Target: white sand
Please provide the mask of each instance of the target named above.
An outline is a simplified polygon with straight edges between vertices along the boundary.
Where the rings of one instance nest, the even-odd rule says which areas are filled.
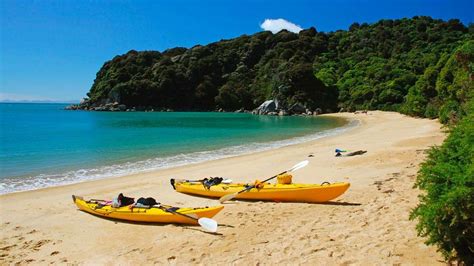
[[[1,225],[0,264],[26,263],[119,264],[141,265],[146,264],[276,264],[396,264],[431,265],[444,263],[436,248],[426,246],[423,239],[416,236],[415,222],[408,220],[409,212],[417,203],[418,190],[412,188],[416,173],[425,157],[424,151],[433,145],[441,144],[445,136],[439,123],[434,120],[412,118],[395,113],[375,111],[367,115],[345,113],[329,115],[361,120],[360,126],[342,134],[310,142],[258,153],[141,174],[0,196]],[[294,173],[294,183],[314,183],[344,181],[350,182],[351,186],[345,194],[329,204],[249,202],[230,202],[215,218],[220,224],[219,235],[205,233],[197,226],[151,225],[123,223],[99,218],[77,210],[71,199],[72,194],[93,198],[110,198],[121,192],[134,197],[151,196],[166,204],[181,206],[219,205],[217,200],[194,197],[174,192],[169,184],[169,177],[193,179],[211,176],[223,176],[239,181],[261,180],[291,167],[296,163],[307,159],[311,162],[307,167]],[[334,157],[334,148],[369,150],[365,155],[340,158]]]

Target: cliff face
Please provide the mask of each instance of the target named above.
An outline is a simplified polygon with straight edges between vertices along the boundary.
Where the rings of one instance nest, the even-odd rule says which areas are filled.
[[[423,76],[427,68],[436,66],[465,41],[473,38],[468,29],[457,20],[444,21],[423,17],[415,17],[411,19],[391,20],[382,20],[371,25],[354,23],[349,30],[326,33],[317,32],[315,28],[304,30],[297,34],[285,31],[274,34],[270,32],[262,32],[191,48],[174,48],[162,52],[152,51],[130,51],[105,63],[98,73],[86,100],[79,108],[101,108],[108,104],[116,109],[131,108],[162,110],[212,110],[221,109],[229,111],[240,109],[251,110],[267,99],[276,99],[284,109],[297,103],[311,110],[334,111],[340,108],[350,109],[382,109],[401,110],[406,102],[405,97]],[[435,99],[438,95],[434,93],[428,97]]]

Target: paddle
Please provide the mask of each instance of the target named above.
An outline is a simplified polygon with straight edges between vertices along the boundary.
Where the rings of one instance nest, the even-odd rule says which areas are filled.
[[[167,208],[161,205],[158,205],[157,207],[167,212],[168,212],[185,217],[197,221],[199,225],[207,231],[214,233],[217,232],[218,225],[216,221],[212,219],[206,217],[198,218],[193,215],[193,216],[182,213],[175,211],[173,207]]]
[[[285,173],[295,171],[304,167],[307,165],[308,165],[309,161],[305,160],[295,165],[290,169],[288,170],[271,177],[261,182],[262,183],[264,183],[270,180],[275,178],[280,175],[285,174]],[[255,188],[255,184],[253,185],[248,187],[238,192],[236,192],[229,194],[223,196],[219,199],[220,203],[224,203],[226,201],[230,200],[234,198],[238,195],[244,192],[246,192],[253,188]]]

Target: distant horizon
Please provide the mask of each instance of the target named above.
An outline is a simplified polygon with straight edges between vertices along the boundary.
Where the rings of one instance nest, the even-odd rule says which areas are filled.
[[[80,103],[80,101],[72,100],[63,100],[65,101],[58,100],[60,101],[52,100],[11,100],[5,99],[7,100],[0,100],[0,103],[10,103],[17,104],[15,103],[34,104],[76,104]]]
[[[353,22],[371,24],[383,19],[397,19],[425,16],[443,20],[458,19],[466,26],[473,22],[473,15],[468,11],[474,9],[474,3],[468,0],[456,1],[441,0],[433,1],[386,1],[382,3],[372,0],[357,2],[337,1],[333,2],[300,0],[289,4],[283,1],[273,1],[271,5],[263,1],[243,3],[223,3],[210,1],[208,5],[200,3],[191,3],[179,1],[163,5],[148,1],[138,2],[125,1],[119,3],[97,2],[73,3],[37,2],[5,0],[0,3],[2,31],[0,33],[2,39],[0,69],[0,102],[78,102],[85,97],[92,85],[96,74],[106,61],[132,50],[142,51],[147,50],[162,51],[176,47],[190,48],[196,45],[205,45],[225,39],[230,39],[245,35],[251,35],[264,30],[276,32],[284,28],[294,32],[314,26],[319,32],[347,30]]]

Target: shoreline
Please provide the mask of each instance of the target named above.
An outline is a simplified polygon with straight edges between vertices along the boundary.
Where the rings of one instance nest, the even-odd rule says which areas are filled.
[[[438,265],[444,262],[435,247],[423,245],[424,240],[416,235],[415,222],[408,220],[410,210],[417,204],[419,191],[412,188],[419,165],[426,157],[425,151],[431,146],[441,144],[445,137],[440,124],[434,120],[414,118],[391,112],[371,111],[367,114],[342,113],[325,115],[360,120],[359,126],[338,135],[276,149],[144,173],[22,192],[0,195],[2,234],[0,245],[0,263],[11,263],[136,264],[204,264],[270,263],[393,264],[397,263]],[[219,205],[217,200],[202,198],[176,193],[169,184],[169,178],[195,179],[211,176],[223,176],[238,181],[249,182],[271,176],[288,168],[303,160],[310,160],[310,165],[293,174],[293,183],[351,182],[351,188],[338,199],[326,204],[277,203],[267,202],[229,202],[215,218],[220,224],[219,235],[203,233],[198,227],[167,225],[147,225],[116,222],[100,218],[78,211],[70,198],[72,194],[93,198],[111,198],[121,192],[132,197],[150,196],[165,204],[193,207]],[[350,157],[334,157],[334,148],[369,151],[365,155]]]
[[[329,115],[328,116],[340,121],[344,125],[334,128],[320,131],[290,138],[265,142],[252,142],[244,144],[219,148],[215,150],[207,150],[175,155],[164,157],[154,157],[143,160],[134,161],[117,164],[104,165],[92,168],[72,170],[55,174],[40,174],[32,176],[5,178],[1,182],[0,195],[4,195],[8,194],[62,186],[94,181],[96,180],[109,179],[131,175],[141,174],[195,164],[216,160],[240,156],[267,151],[289,146],[296,145],[340,134],[357,127],[358,121]],[[47,180],[38,185],[38,178]]]

